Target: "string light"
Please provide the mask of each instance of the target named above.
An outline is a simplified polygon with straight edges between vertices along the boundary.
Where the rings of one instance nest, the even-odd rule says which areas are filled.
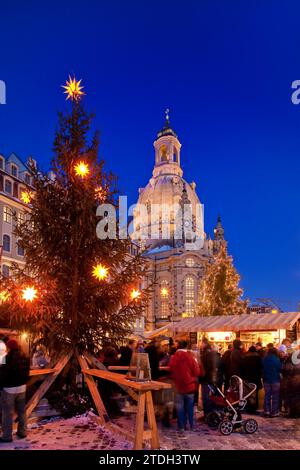
[[[101,186],[97,186],[95,190],[95,197],[100,200],[104,200],[105,198],[105,191]]]
[[[137,300],[141,295],[141,294],[140,290],[135,289],[134,288],[131,292],[130,296],[132,300]]]

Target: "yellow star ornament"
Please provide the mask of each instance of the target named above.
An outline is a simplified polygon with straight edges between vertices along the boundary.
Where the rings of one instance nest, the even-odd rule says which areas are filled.
[[[67,95],[66,100],[70,99],[74,101],[78,102],[85,93],[81,90],[84,88],[80,85],[82,80],[77,81],[75,77],[72,79],[69,75],[69,80],[66,81],[66,85],[61,86],[65,89],[64,93]]]

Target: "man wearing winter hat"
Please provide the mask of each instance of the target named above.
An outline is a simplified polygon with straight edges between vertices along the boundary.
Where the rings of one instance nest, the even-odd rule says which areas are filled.
[[[25,405],[26,385],[29,375],[30,361],[21,350],[17,340],[11,339],[6,344],[8,351],[6,358],[6,362],[3,366],[3,375],[2,373],[0,388],[3,388],[2,397],[2,430],[3,434],[0,438],[0,442],[12,442],[13,420],[14,409],[16,409],[18,420],[17,436],[20,438],[26,438],[26,424]]]

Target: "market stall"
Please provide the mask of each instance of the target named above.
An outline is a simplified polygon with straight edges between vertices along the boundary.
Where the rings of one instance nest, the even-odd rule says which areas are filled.
[[[179,322],[168,324],[168,330],[170,335],[177,338],[184,336],[188,339],[199,342],[202,336],[206,336],[210,342],[226,348],[226,344],[232,342],[235,338],[239,338],[244,344],[246,348],[260,341],[265,345],[269,343],[277,344],[287,337],[294,341],[300,338],[300,312],[281,312],[274,314],[269,313],[267,314],[248,314],[223,316],[195,317],[186,318]]]

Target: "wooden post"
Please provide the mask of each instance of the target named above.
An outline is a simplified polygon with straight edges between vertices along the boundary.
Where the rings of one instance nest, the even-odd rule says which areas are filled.
[[[135,434],[134,445],[134,449],[136,450],[140,450],[143,448],[144,428],[145,403],[145,395],[146,395],[144,391],[140,391],[138,397],[137,413],[136,420]]]
[[[90,392],[98,413],[99,417],[99,422],[103,425],[110,420],[101,397],[95,381],[92,375],[86,375],[83,371],[89,368],[85,357],[76,352],[76,356],[81,368],[82,372],[83,373]]]
[[[38,404],[50,387],[69,361],[73,354],[73,350],[67,354],[61,357],[57,363],[52,374],[47,376],[38,389],[28,402],[26,406],[26,417],[28,418],[34,409]]]
[[[151,433],[151,449],[159,448],[160,444],[159,441],[159,437],[156,420],[151,390],[150,390],[146,392],[146,403],[147,417],[148,423]]]

